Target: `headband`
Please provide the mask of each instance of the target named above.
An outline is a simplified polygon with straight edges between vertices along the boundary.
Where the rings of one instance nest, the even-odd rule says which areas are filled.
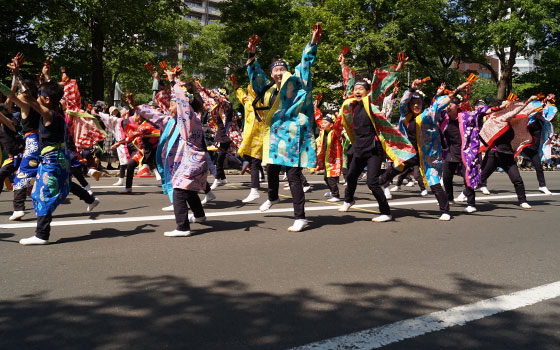
[[[271,72],[275,67],[281,66],[285,67],[287,71],[288,69],[288,65],[286,61],[282,60],[278,60],[274,62],[273,62],[270,68]]]

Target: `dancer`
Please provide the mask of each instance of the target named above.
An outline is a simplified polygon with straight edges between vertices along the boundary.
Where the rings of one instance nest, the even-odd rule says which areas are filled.
[[[454,202],[453,191],[453,177],[458,167],[462,167],[464,187],[462,192],[466,198],[468,206],[463,210],[467,213],[473,213],[477,211],[475,204],[475,189],[479,186],[481,173],[481,160],[479,156],[480,144],[479,134],[480,128],[480,122],[486,114],[491,113],[490,107],[478,102],[475,106],[475,112],[461,111],[459,105],[462,101],[458,98],[452,100],[447,108],[442,114],[442,119],[440,126],[445,142],[443,169],[443,182],[449,203]]]
[[[206,216],[197,192],[203,190],[207,184],[208,160],[204,139],[204,135],[200,118],[191,106],[189,99],[180,81],[175,81],[175,72],[166,70],[170,82],[174,84],[172,88],[172,102],[170,108],[171,116],[176,119],[176,124],[180,137],[170,139],[165,147],[166,157],[166,163],[173,165],[174,170],[171,174],[171,179],[173,190],[173,205],[177,226],[175,230],[163,233],[165,237],[186,237],[191,235],[190,223],[206,221]],[[188,207],[193,211],[193,215],[188,215]]]
[[[317,140],[317,166],[316,171],[324,170],[324,180],[329,190],[325,195],[328,202],[338,202],[341,200],[338,186],[339,178],[341,174],[342,160],[342,149],[341,136],[343,128],[341,116],[336,117],[327,113],[325,117],[317,106],[314,115],[316,123],[320,130],[319,136]],[[316,99],[315,104],[319,103]]]
[[[252,87],[257,96],[256,100],[261,101],[267,109],[265,115],[264,122],[263,163],[267,164],[268,188],[268,199],[259,208],[263,212],[268,210],[279,201],[278,191],[279,187],[279,176],[282,166],[285,166],[293,200],[295,220],[293,225],[287,229],[292,232],[299,232],[309,223],[306,219],[304,206],[305,198],[301,176],[302,168],[314,168],[316,164],[316,146],[312,128],[313,109],[312,100],[311,67],[316,60],[317,46],[320,41],[321,33],[320,26],[316,26],[311,40],[303,50],[301,62],[296,66],[294,75],[288,72],[288,63],[282,59],[278,59],[272,62],[270,69],[271,83],[255,58],[256,45],[259,40],[250,40],[248,47],[249,58],[247,62],[248,72]]]
[[[531,102],[537,100],[537,96],[532,96],[525,103],[521,102],[504,101],[499,112],[493,113],[483,126],[480,133],[480,137],[485,146],[481,150],[487,149],[486,156],[486,163],[482,171],[481,178],[483,184],[493,172],[499,167],[503,168],[508,175],[515,189],[520,207],[524,209],[531,209],[531,207],[527,202],[524,184],[516,163],[515,158],[522,150],[532,142],[532,137],[527,128],[527,117],[539,107]]]
[[[260,100],[256,105],[257,111],[253,106],[253,102],[256,96],[250,84],[247,88],[248,93],[238,86],[234,75],[232,75],[231,80],[233,86],[236,90],[236,95],[239,101],[243,104],[245,113],[243,133],[243,140],[238,150],[238,154],[247,162],[250,168],[251,182],[251,190],[248,196],[241,202],[248,203],[260,198],[259,190],[260,186],[260,174],[263,150],[264,114],[262,109],[262,104]]]
[[[406,128],[407,136],[414,147],[416,154],[404,163],[404,167],[400,169],[393,167],[389,169],[381,176],[380,181],[385,186],[385,196],[390,196],[389,184],[394,177],[415,165],[419,165],[423,180],[436,196],[440,210],[439,221],[447,221],[451,220],[447,196],[441,185],[440,180],[442,172],[442,149],[438,123],[442,112],[452,100],[456,100],[460,90],[467,86],[469,82],[462,83],[449,97],[448,95],[437,97],[432,105],[423,111],[423,94],[418,90],[422,80],[416,79],[412,84],[411,88],[405,92],[401,100],[400,108],[401,118],[408,124]],[[444,90],[446,86],[442,85],[438,90],[438,94]]]
[[[551,140],[553,133],[553,127],[551,122],[558,110],[555,104],[555,94],[548,94],[543,101],[535,101],[531,103],[538,109],[528,117],[528,129],[533,139],[532,144],[522,150],[530,159],[535,169],[539,187],[538,190],[548,195],[552,195],[546,184],[542,162],[550,160],[552,155]]]
[[[352,144],[348,152],[351,159],[348,171],[344,203],[338,212],[346,212],[355,204],[354,197],[359,177],[367,165],[367,184],[379,205],[381,215],[372,218],[372,222],[384,222],[392,220],[390,208],[379,182],[379,177],[381,166],[386,154],[398,166],[414,156],[414,149],[408,140],[393,126],[379,107],[386,92],[396,80],[398,72],[402,70],[407,61],[403,60],[399,62],[398,66],[389,66],[376,69],[372,81],[376,84],[372,87],[365,77],[357,79],[353,88],[352,97],[344,101],[341,111],[343,125]]]

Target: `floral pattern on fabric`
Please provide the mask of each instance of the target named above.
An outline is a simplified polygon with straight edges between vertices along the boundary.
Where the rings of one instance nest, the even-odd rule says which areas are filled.
[[[63,149],[47,153],[41,157],[41,162],[38,169],[31,197],[35,211],[38,216],[44,216],[53,213],[57,207],[67,196],[70,190],[70,168]]]

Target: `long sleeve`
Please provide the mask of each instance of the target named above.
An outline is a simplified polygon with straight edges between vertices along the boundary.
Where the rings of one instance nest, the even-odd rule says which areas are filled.
[[[250,82],[255,93],[258,96],[262,94],[264,89],[270,82],[265,72],[261,68],[259,63],[256,58],[252,62],[247,68]]]

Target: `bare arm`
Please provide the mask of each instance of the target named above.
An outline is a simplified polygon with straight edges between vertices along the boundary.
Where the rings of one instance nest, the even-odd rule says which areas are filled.
[[[0,122],[6,126],[11,130],[14,132],[16,132],[16,128],[15,127],[9,118],[7,118],[4,114],[0,112]]]

